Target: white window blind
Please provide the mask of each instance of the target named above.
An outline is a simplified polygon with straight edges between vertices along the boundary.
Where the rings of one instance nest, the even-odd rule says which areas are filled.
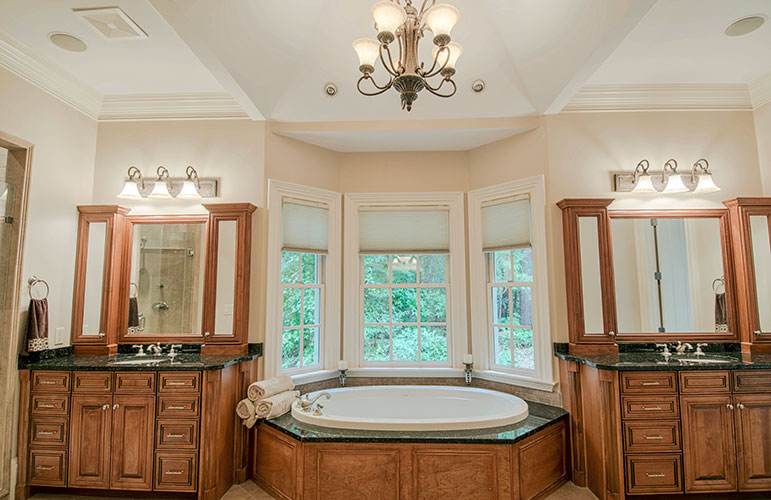
[[[307,204],[300,202],[285,200],[282,204],[282,251],[288,251],[308,253],[326,253],[328,249],[328,210],[327,206]]]
[[[362,209],[359,213],[359,244],[360,252],[365,253],[435,252],[440,253],[449,252],[450,245],[449,226],[449,209],[439,209],[435,208],[425,209],[413,207],[402,209]]]
[[[486,252],[531,246],[531,221],[530,202],[529,198],[500,200],[491,202],[481,208],[483,249]]]

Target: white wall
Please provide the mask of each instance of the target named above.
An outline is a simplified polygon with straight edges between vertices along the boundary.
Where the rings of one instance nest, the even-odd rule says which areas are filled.
[[[763,106],[754,111],[754,117],[762,179],[763,187],[763,194],[766,196],[771,196],[771,101]]]

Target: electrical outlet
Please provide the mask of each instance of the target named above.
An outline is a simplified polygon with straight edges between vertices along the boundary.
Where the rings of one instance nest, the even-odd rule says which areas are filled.
[[[233,315],[234,305],[232,304],[225,304],[224,307],[223,315],[226,316],[231,316]]]
[[[63,327],[55,327],[55,332],[54,345],[63,345],[65,341],[64,342],[65,328]]]

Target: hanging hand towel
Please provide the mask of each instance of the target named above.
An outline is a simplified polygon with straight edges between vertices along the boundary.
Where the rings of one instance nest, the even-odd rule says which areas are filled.
[[[715,332],[728,332],[727,317],[727,313],[726,298],[725,293],[719,293],[715,295]]]
[[[256,416],[259,418],[264,418],[266,419],[275,418],[289,412],[292,404],[296,398],[300,394],[299,391],[286,391],[262,400],[257,403],[256,408]]]
[[[141,333],[139,330],[139,320],[138,301],[137,297],[129,297],[128,320],[128,334],[136,334]]]
[[[285,376],[271,378],[263,381],[253,383],[248,387],[247,394],[248,398],[253,401],[257,401],[261,399],[267,398],[285,391],[289,391],[294,389],[294,385],[290,377]]]
[[[29,304],[27,328],[27,341],[25,345],[26,353],[42,351],[48,349],[48,304],[47,299],[31,299]]]

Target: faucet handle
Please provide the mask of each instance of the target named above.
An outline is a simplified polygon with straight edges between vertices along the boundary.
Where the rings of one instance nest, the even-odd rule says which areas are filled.
[[[144,345],[140,344],[136,344],[131,346],[134,348],[138,348],[139,349],[137,353],[135,354],[138,356],[143,356],[145,355],[144,350]]]

